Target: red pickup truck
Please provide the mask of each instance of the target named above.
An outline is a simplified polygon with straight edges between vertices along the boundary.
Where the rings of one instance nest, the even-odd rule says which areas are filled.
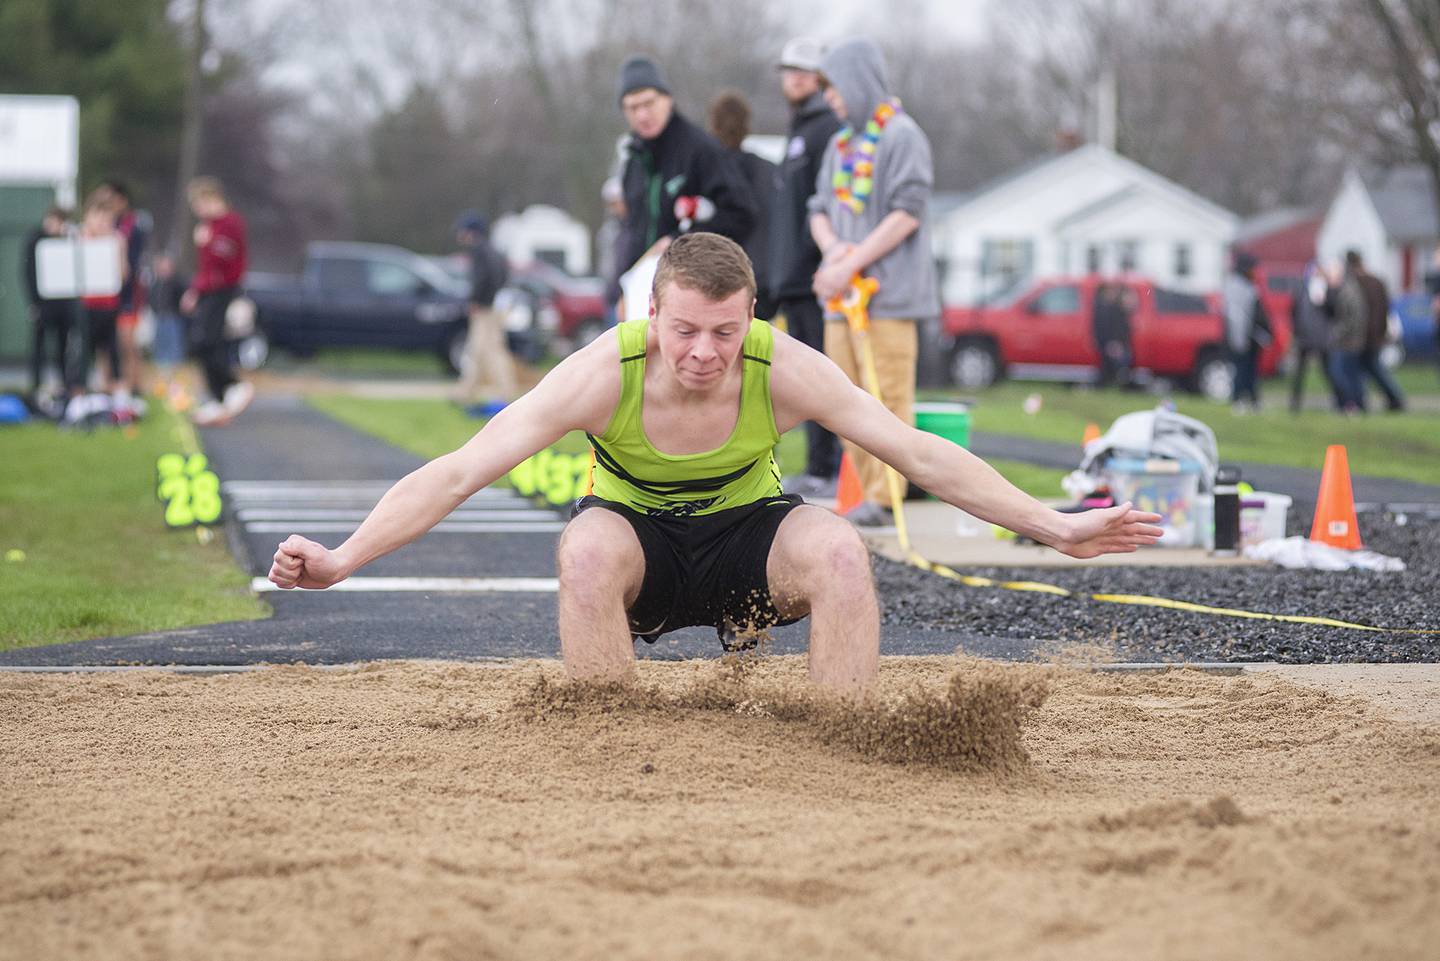
[[[1102,279],[1094,275],[1080,278],[1052,278],[1037,283],[1006,301],[973,308],[947,307],[943,313],[943,326],[950,352],[949,370],[955,385],[967,389],[979,389],[1001,378],[1090,382],[1096,378],[1100,361],[1092,330],[1093,296]],[[1129,291],[1134,307],[1131,319],[1132,369],[1141,375],[1179,379],[1198,392],[1215,400],[1229,400],[1233,373],[1227,357],[1217,296],[1205,297],[1160,289],[1139,278],[1115,280]],[[1261,352],[1260,374],[1273,375],[1290,342],[1290,317],[1266,296],[1267,315],[1275,336],[1272,344]]]

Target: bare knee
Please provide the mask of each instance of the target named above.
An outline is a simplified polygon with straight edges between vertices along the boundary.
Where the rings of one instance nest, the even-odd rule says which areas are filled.
[[[599,590],[619,590],[629,593],[632,588],[637,589],[644,570],[643,553],[633,530],[625,519],[607,509],[592,508],[578,515],[567,524],[557,548],[557,569],[562,588],[576,591]]]
[[[772,594],[788,608],[802,609],[815,600],[864,600],[874,595],[869,552],[853,525],[825,510],[802,508],[792,512],[780,529],[768,569]]]
[[[838,524],[827,526],[823,533],[817,535],[813,543],[813,569],[818,576],[816,580],[823,590],[828,588],[838,593],[850,594],[872,591],[872,572],[869,552],[859,534],[850,523],[841,520]]]

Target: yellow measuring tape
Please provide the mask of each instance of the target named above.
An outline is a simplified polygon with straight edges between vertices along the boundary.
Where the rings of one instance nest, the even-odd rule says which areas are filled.
[[[1396,628],[1379,627],[1324,617],[1278,614],[1217,607],[1153,596],[1129,594],[1078,594],[1060,586],[1034,581],[1005,581],[965,574],[927,559],[914,550],[910,542],[904,517],[902,488],[898,472],[886,465],[887,478],[898,539],[907,564],[971,587],[990,587],[1022,592],[1041,593],[1061,597],[1077,597],[1098,602],[1153,607],[1207,615],[1314,625],[1372,632],[1429,635],[1440,635],[1440,629]],[[869,393],[882,403],[873,351],[868,335],[869,327],[868,302],[878,286],[878,281],[857,275],[844,295],[828,302],[826,307],[845,316],[854,351],[860,355]]]

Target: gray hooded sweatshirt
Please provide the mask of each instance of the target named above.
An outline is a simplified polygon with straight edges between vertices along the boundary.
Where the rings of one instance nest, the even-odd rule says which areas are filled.
[[[809,206],[809,212],[827,215],[839,239],[858,244],[892,211],[902,210],[918,218],[921,225],[892,251],[865,271],[879,282],[879,288],[870,304],[871,317],[920,320],[939,316],[940,306],[926,210],[933,183],[931,143],[910,115],[900,112],[887,123],[877,144],[873,190],[858,215],[836,197],[832,180],[841,163],[835,137],[827,147]],[[849,123],[856,129],[852,150],[878,105],[887,98],[888,81],[883,55],[872,42],[861,38],[836,45],[823,58],[821,71],[844,100]]]

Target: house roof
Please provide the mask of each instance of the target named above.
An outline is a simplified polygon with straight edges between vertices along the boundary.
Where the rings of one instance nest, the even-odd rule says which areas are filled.
[[[1182,202],[1228,224],[1234,224],[1237,218],[1234,213],[1128,158],[1097,144],[1087,144],[1067,152],[1041,156],[982,186],[969,196],[961,206],[978,203],[1020,181],[1033,178],[1049,168],[1095,160],[1122,168],[1132,179],[1132,185],[1085,207],[1105,206],[1118,201],[1125,192],[1142,184],[1170,194]],[[1082,211],[1067,211],[1062,214],[1061,223],[1074,219]],[[1091,208],[1088,213],[1097,212]]]
[[[1262,212],[1246,219],[1236,228],[1235,243],[1240,244],[1262,239],[1286,231],[1310,221],[1316,222],[1317,227],[1325,212],[1305,207],[1283,207]]]
[[[1415,164],[1393,167],[1364,179],[1365,187],[1387,233],[1391,239],[1403,242],[1416,241],[1431,241],[1440,236],[1440,221],[1437,216],[1433,182],[1427,167]]]

